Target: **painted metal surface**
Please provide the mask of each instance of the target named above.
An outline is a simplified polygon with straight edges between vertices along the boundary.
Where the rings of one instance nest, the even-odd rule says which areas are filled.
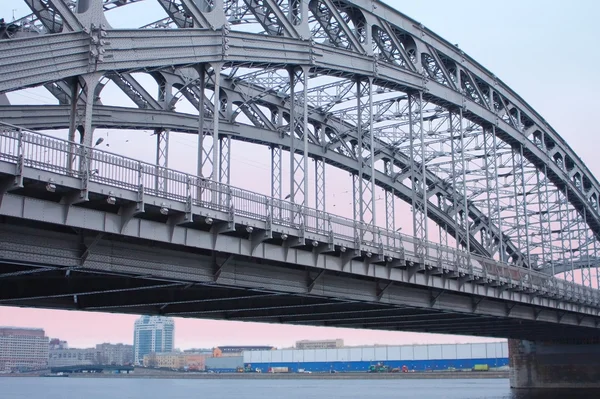
[[[274,319],[283,323],[437,332],[498,337],[540,337],[597,335],[596,306],[592,303],[577,303],[577,298],[567,299],[533,296],[524,291],[466,281],[458,281],[404,267],[374,264],[366,265],[362,259],[345,260],[339,253],[318,255],[302,248],[283,248],[276,242],[260,242],[255,248],[242,217],[236,219],[240,235],[226,235],[217,231],[165,223],[165,216],[161,212],[164,200],[151,195],[145,197],[147,217],[128,219],[127,225],[122,224],[126,214],[65,204],[8,193],[3,196],[0,213],[8,217],[0,227],[3,267],[8,269],[2,276],[10,282],[0,294],[0,301],[5,305],[48,307],[88,310],[215,318],[226,317],[231,320],[269,322]],[[239,303],[224,301],[207,308],[204,300],[216,301],[215,295],[242,299]],[[307,267],[327,274],[314,283],[307,281]],[[98,203],[103,205],[110,190],[107,186],[100,191],[91,190],[92,197],[103,192]],[[213,213],[203,213],[215,220],[228,220],[225,216]],[[81,186],[74,183],[73,196],[80,196]],[[388,281],[385,293],[381,295],[381,280]],[[260,298],[240,296],[239,290]],[[138,287],[130,287],[132,277]],[[253,299],[249,307],[243,299]],[[169,213],[176,209],[171,202]],[[265,260],[256,263],[258,255]],[[82,241],[87,248],[82,254]],[[276,306],[271,302],[277,296]]]
[[[79,272],[104,273],[166,280],[172,283],[212,284],[287,295],[290,303],[302,296],[321,301],[329,299],[452,313],[449,324],[410,320],[410,312],[351,317],[350,313],[296,314],[242,314],[240,319],[283,320],[294,317],[309,325],[326,322],[366,328],[412,328],[502,336],[546,334],[543,322],[585,335],[599,328],[600,276],[591,278],[598,256],[600,184],[569,146],[522,98],[461,50],[413,20],[376,0],[261,1],[221,0],[202,2],[187,0],[157,0],[168,18],[140,26],[116,29],[109,26],[105,13],[132,9],[135,2],[88,0],[73,8],[62,0],[45,2],[25,1],[32,11],[0,34],[0,206],[7,231],[38,223],[40,238],[52,231],[83,231],[97,236],[81,256],[68,233],[50,249],[40,247],[29,230],[4,238],[8,278],[45,264],[43,271],[55,272],[78,262]],[[237,140],[271,147],[271,182],[268,196],[231,186],[231,161]],[[93,148],[95,128],[146,130],[156,133],[156,159],[153,165]],[[338,217],[328,209],[326,175],[332,167],[351,172],[353,218]],[[185,174],[168,168],[169,138],[182,133],[198,135],[196,175]],[[10,105],[12,93],[28,87],[41,87],[57,99],[57,105]],[[382,357],[382,348],[343,352],[315,352],[304,355],[317,362],[343,357],[353,362]],[[398,199],[411,204],[412,234],[404,235],[396,230]],[[111,81],[134,105],[103,106],[103,90]],[[395,348],[400,359],[420,359],[431,354],[428,348]],[[23,296],[25,281],[4,302],[29,305],[32,297]],[[33,130],[68,130],[69,142],[45,136]],[[200,265],[195,269],[171,267],[165,255]],[[376,210],[376,190],[384,190],[384,218]],[[432,357],[454,357],[453,350],[433,346]],[[103,242],[105,235],[130,240],[129,247]],[[162,244],[161,251],[148,258],[139,247]],[[122,305],[97,301],[88,308],[113,310]],[[482,356],[490,347],[471,347],[471,356]],[[212,254],[212,259],[191,259],[193,251]],[[37,298],[48,305],[58,293],[47,293]],[[132,249],[148,263],[140,264],[126,252]],[[193,108],[182,112],[176,107],[183,98]],[[230,272],[228,264],[244,264],[247,270]],[[76,294],[72,303],[61,303],[61,307],[82,306]],[[154,85],[144,85],[137,74],[146,74]],[[309,160],[315,160],[314,177],[309,176]],[[169,301],[151,312],[174,308]],[[30,251],[13,249],[27,241]],[[173,248],[189,250],[184,256]]]
[[[307,239],[318,245],[327,245],[332,251],[334,246],[353,249],[351,257],[341,256],[343,271],[346,263],[357,257],[375,258],[373,262],[384,262],[390,265],[420,264],[427,269],[439,269],[442,275],[448,274],[460,283],[464,279],[486,283],[496,282],[513,287],[552,297],[559,295],[566,299],[599,302],[600,295],[597,290],[548,276],[544,273],[476,256],[463,251],[420,240],[413,237],[333,215],[324,213],[286,201],[277,201],[269,197],[184,173],[167,169],[66,141],[50,137],[4,124],[4,130],[0,132],[2,149],[0,155],[5,173],[16,174],[14,182],[7,186],[7,190],[20,188],[25,177],[79,191],[70,204],[87,201],[92,188],[102,193],[112,193],[120,199],[131,202],[135,208],[135,213],[123,213],[119,228],[103,224],[103,228],[123,235],[134,215],[142,213],[148,197],[155,196],[154,204],[160,204],[160,210],[177,214],[179,224],[192,222],[195,215],[213,218],[231,223],[239,215],[239,222],[263,232],[257,244],[273,237],[273,232],[298,237],[299,244],[304,245]],[[370,232],[371,238],[356,241],[356,237],[366,231]],[[327,219],[327,225],[320,229],[318,219]],[[165,180],[162,184],[167,190],[159,190],[158,177]],[[388,246],[389,238],[403,246]],[[297,214],[300,210],[303,216],[302,223],[298,224]],[[318,258],[314,258],[310,266],[318,266]],[[426,248],[427,252],[419,252],[421,247]]]
[[[137,129],[153,129],[157,134],[157,165],[166,167],[169,130],[167,120],[193,117],[195,129],[171,127],[199,135],[198,175],[213,176],[215,180],[229,182],[231,139],[261,142],[260,128],[279,136],[280,144],[273,147],[273,197],[281,198],[281,186],[289,187],[293,204],[307,204],[314,193],[316,210],[325,210],[325,164],[340,166],[336,158],[342,158],[354,176],[355,217],[368,226],[376,226],[374,186],[384,188],[386,201],[386,227],[393,230],[394,196],[409,202],[413,207],[415,250],[420,257],[430,249],[420,244],[430,238],[428,218],[438,224],[441,245],[451,236],[458,248],[526,268],[565,273],[567,281],[576,281],[574,270],[582,267],[582,284],[599,287],[590,270],[597,262],[597,237],[600,232],[598,205],[600,185],[583,163],[555,131],[523,99],[464,52],[415,21],[382,3],[364,0],[330,1],[251,2],[235,0],[219,0],[200,6],[189,0],[156,0],[168,17],[145,25],[114,30],[104,14],[134,7],[136,2],[90,0],[83,8],[72,8],[59,0],[50,2],[26,2],[33,13],[13,22],[0,38],[0,59],[6,67],[0,75],[0,96],[25,87],[44,86],[62,105],[29,109],[25,123],[41,129],[68,127],[71,138],[79,128],[87,145],[93,143],[93,129],[102,125],[101,118]],[[108,81],[112,81],[135,104],[135,108],[124,107],[126,118],[115,118],[119,110],[108,111],[99,100]],[[160,91],[153,95],[131,74],[150,72]],[[174,108],[181,97],[197,108],[199,115],[185,115]],[[16,122],[18,106],[0,106],[0,120]],[[280,150],[291,151],[289,178],[282,179]],[[313,188],[308,182],[308,157],[318,161]],[[143,122],[133,120],[134,111],[155,115]],[[373,234],[366,229],[359,229],[355,241]],[[509,165],[516,173],[500,175],[497,171]],[[552,228],[560,220],[570,228]],[[226,130],[227,123],[235,123],[236,129]]]

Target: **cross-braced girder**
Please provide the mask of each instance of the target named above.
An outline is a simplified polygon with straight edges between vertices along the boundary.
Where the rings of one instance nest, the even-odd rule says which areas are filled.
[[[170,114],[181,117],[181,131],[198,133],[198,175],[229,183],[232,140],[242,140],[271,145],[272,197],[289,200],[297,205],[296,222],[302,225],[302,207],[314,199],[317,210],[326,210],[325,164],[352,168],[355,220],[368,224],[395,228],[394,197],[411,202],[413,214],[413,234],[420,240],[433,238],[428,232],[429,217],[440,225],[439,242],[445,244],[450,234],[458,247],[523,266],[549,270],[556,265],[573,264],[570,270],[561,267],[567,279],[576,280],[575,268],[586,265],[580,277],[585,285],[595,285],[592,276],[600,227],[598,208],[599,183],[558,135],[507,87],[456,48],[450,47],[422,26],[401,23],[406,20],[383,5],[373,7],[361,0],[342,1],[316,0],[311,2],[230,0],[222,1],[159,0],[171,30],[149,22],[143,31],[117,30],[104,25],[105,18],[77,11],[58,0],[25,0],[34,13],[16,21],[0,38],[0,56],[11,68],[0,76],[0,95],[25,87],[42,85],[66,107],[47,107],[45,111],[32,109],[34,120],[21,123],[16,106],[0,106],[0,120],[37,128],[66,127],[55,119],[68,107],[70,138],[79,129],[86,143],[91,144],[95,126],[153,129],[157,134],[157,166],[166,166],[166,137],[174,131],[164,125]],[[156,112],[154,120],[139,121],[134,111],[119,123],[111,116],[120,112],[103,106],[100,99],[108,78],[134,103],[138,112]],[[177,111],[177,102],[183,97],[198,110],[195,132],[186,125],[191,116]],[[385,189],[386,221],[375,219],[375,185]],[[93,10],[117,12],[130,2],[91,0]],[[150,73],[159,84],[160,93],[154,94],[135,78],[133,72]],[[76,66],[64,67],[47,48],[58,45]],[[282,152],[289,151],[289,181],[282,176]],[[187,40],[204,49],[183,54]],[[22,53],[16,51],[26,42],[41,50]],[[41,67],[36,71],[22,67],[24,62],[39,61]],[[314,186],[309,179],[309,157],[314,159]],[[231,134],[228,123],[240,126],[241,135]],[[273,139],[264,139],[263,131],[274,131]],[[167,48],[170,61],[159,61]],[[96,115],[103,108],[109,116]],[[56,65],[52,72],[43,65]]]

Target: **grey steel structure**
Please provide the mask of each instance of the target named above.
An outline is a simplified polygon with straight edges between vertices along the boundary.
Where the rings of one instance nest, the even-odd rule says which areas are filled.
[[[598,257],[600,184],[562,138],[512,90],[456,47],[414,21],[378,1],[288,0],[158,0],[167,18],[136,29],[111,29],[104,14],[137,1],[109,0],[25,0],[33,14],[0,28],[0,171],[7,177],[2,183],[2,242],[6,271],[0,277],[19,280],[0,293],[0,303],[82,308],[257,320],[532,338],[537,334],[583,336],[597,334],[599,302],[598,278],[593,276]],[[271,193],[267,196],[230,187],[232,140],[262,144],[271,148]],[[156,161],[153,165],[94,149],[94,128],[154,130],[157,138]],[[354,219],[346,219],[326,212],[326,165],[351,172]],[[168,169],[169,132],[198,134],[198,163],[195,177]],[[58,105],[11,105],[5,94],[16,89],[43,86],[57,99]],[[412,205],[413,236],[402,235],[396,230],[395,204],[399,198]],[[109,80],[119,87],[136,107],[102,105],[102,91]],[[43,272],[55,276],[101,273],[102,278],[59,281],[54,291],[41,282]],[[247,308],[209,307],[222,296],[250,301]],[[154,96],[133,76],[145,72],[156,81],[160,91]],[[47,137],[37,130],[69,129],[69,142]],[[175,105],[182,96],[198,109],[196,114],[177,113]],[[37,247],[36,235],[52,241],[53,254],[25,249]],[[384,189],[385,215],[376,214],[375,192]],[[138,304],[123,292],[141,292],[155,289]],[[157,246],[146,254],[141,248],[150,239]],[[252,291],[245,296],[227,294],[236,288]],[[309,176],[309,160],[314,162],[315,176]],[[40,289],[24,294],[26,284]]]

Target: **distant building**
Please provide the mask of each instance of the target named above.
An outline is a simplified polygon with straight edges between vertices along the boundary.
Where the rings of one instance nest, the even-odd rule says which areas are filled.
[[[9,372],[15,370],[22,370],[41,369],[46,367],[48,362],[48,355],[49,341],[43,329],[31,328],[5,327],[0,327],[0,372]]]
[[[207,358],[210,356],[206,354],[194,353],[185,353],[183,355],[184,361],[183,365],[185,369],[191,370],[204,371]]]
[[[183,350],[184,353],[188,353],[201,354],[208,355],[212,356],[213,352],[213,349],[209,348],[193,348],[189,349]]]
[[[151,353],[165,353],[172,352],[174,347],[174,322],[172,318],[159,316],[143,316],[135,321],[134,330],[134,343],[133,350],[134,364],[139,365],[143,364],[144,356]]]
[[[133,363],[133,346],[120,343],[118,344],[103,343],[96,345],[96,349],[98,357],[97,360],[99,364],[106,365],[129,365]]]
[[[48,355],[48,366],[51,367],[77,366],[98,364],[98,354],[95,348],[78,349],[76,348],[69,348],[67,349],[50,349]]]
[[[296,349],[335,349],[344,347],[344,343],[343,339],[331,339],[327,340],[302,340],[296,342]]]
[[[225,357],[208,357],[206,360],[206,369],[216,372],[236,372],[238,368],[239,368],[244,366],[244,360],[243,356],[227,356]],[[251,351],[251,353],[256,351]]]
[[[49,342],[49,349],[68,349],[68,345],[67,341],[62,341],[57,338],[51,338]]]
[[[243,352],[272,350],[275,348],[271,346],[221,346],[213,348],[213,357],[235,357],[242,356]]]
[[[151,353],[144,356],[143,361],[144,367],[162,368],[180,370],[201,371],[205,371],[205,363],[208,356],[209,355],[203,354],[180,352],[172,352],[168,353]]]
[[[507,369],[509,365],[508,352],[508,343],[504,341],[483,343],[463,344],[440,344],[348,347],[333,349],[292,349],[244,352],[243,359],[244,365],[259,370],[264,373],[275,368],[285,369],[289,372],[309,371],[315,373],[321,372],[325,373],[336,372],[401,371],[445,371],[449,370],[470,371],[478,365],[486,365],[491,369]],[[234,358],[220,358],[217,360],[229,360]],[[207,367],[213,366],[207,362]]]

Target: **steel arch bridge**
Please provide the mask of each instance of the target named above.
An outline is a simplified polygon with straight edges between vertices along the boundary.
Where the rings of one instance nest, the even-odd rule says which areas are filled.
[[[178,133],[198,134],[198,175],[226,185],[230,183],[232,141],[238,140],[268,146],[271,153],[271,199],[291,202],[293,222],[302,226],[307,206],[326,212],[326,169],[333,167],[351,172],[355,244],[378,241],[376,228],[397,231],[395,205],[398,199],[411,204],[416,257],[426,257],[431,249],[425,242],[454,246],[470,254],[549,274],[563,273],[566,280],[597,289],[600,281],[591,274],[597,265],[600,230],[598,203],[600,184],[566,142],[530,106],[499,79],[459,49],[415,21],[380,2],[360,0],[145,0],[162,8],[164,18],[141,27],[111,28],[108,19],[118,9],[140,10],[137,0],[24,0],[33,14],[0,26],[0,123],[30,130],[67,130],[72,142],[78,133],[83,146],[92,147],[95,128],[153,130],[157,137],[156,160],[158,168],[167,168],[169,136]],[[42,86],[56,99],[53,105],[12,105],[9,100],[12,91]],[[111,81],[131,100],[132,106],[109,106],[102,103],[103,88]],[[385,192],[385,214],[376,214],[376,190]],[[159,88],[156,94],[138,77],[148,74]],[[184,98],[197,112],[178,112],[177,105]],[[167,178],[156,177],[156,191],[167,190]]]

